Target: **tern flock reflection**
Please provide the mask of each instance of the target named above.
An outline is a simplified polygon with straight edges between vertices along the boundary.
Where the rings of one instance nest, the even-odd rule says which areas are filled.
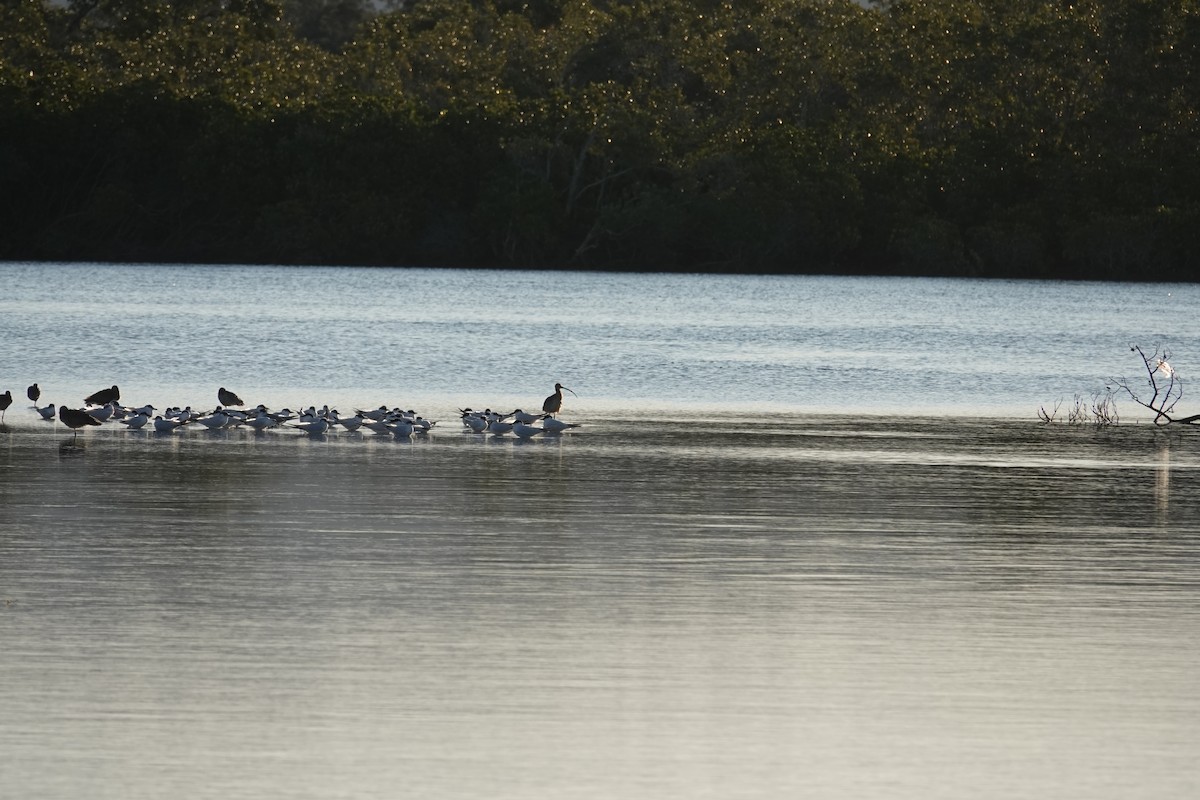
[[[189,406],[159,409],[152,405],[132,407],[120,404],[120,388],[115,385],[89,395],[78,408],[50,403],[45,406],[38,406],[41,391],[36,383],[27,388],[27,394],[40,418],[48,422],[61,422],[73,431],[73,442],[81,429],[113,423],[135,431],[150,429],[159,434],[168,435],[187,429],[223,430],[242,427],[261,432],[272,430],[295,430],[314,437],[334,432],[365,432],[402,439],[430,433],[438,423],[415,412],[385,405],[369,410],[355,409],[354,415],[344,416],[327,405],[296,411],[286,408],[274,410],[262,404],[247,409],[239,396],[221,386],[217,392],[218,404],[212,411],[198,411]],[[459,410],[463,432],[501,437],[511,434],[520,439],[529,439],[540,434],[559,434],[582,426],[558,419],[563,403],[562,391],[576,393],[556,382],[554,393],[546,398],[540,413],[529,413],[519,409],[507,413],[490,410],[476,411],[469,408]],[[6,412],[12,401],[11,389],[0,395],[0,413]]]

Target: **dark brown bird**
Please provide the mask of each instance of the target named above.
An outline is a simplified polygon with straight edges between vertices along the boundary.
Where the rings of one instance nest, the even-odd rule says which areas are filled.
[[[78,434],[78,429],[87,426],[100,426],[101,422],[85,411],[81,409],[71,409],[64,406],[60,406],[59,411],[59,420],[75,431],[74,435],[76,439]]]
[[[7,408],[11,406],[12,400],[11,390],[7,390],[2,394],[0,394],[0,421],[3,421],[4,415],[6,412]]]
[[[219,404],[226,407],[239,407],[245,405],[239,396],[221,386],[217,392]]]
[[[27,397],[33,402],[35,403],[39,400],[41,392],[36,382],[27,388]]]
[[[111,388],[99,390],[85,399],[84,401],[86,405],[105,405],[111,402],[118,402],[120,398],[120,392],[117,385],[113,385]]]
[[[575,395],[574,391],[556,382],[555,387],[555,393],[546,398],[543,404],[543,411],[548,414],[557,414],[561,409],[563,400],[562,391],[565,390]]]

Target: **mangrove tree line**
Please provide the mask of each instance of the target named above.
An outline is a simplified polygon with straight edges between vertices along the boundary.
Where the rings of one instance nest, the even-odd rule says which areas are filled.
[[[0,258],[882,273],[1193,280],[1200,236],[1200,0],[897,0],[869,5],[843,0],[430,0],[371,4],[357,0],[70,0],[0,0]]]

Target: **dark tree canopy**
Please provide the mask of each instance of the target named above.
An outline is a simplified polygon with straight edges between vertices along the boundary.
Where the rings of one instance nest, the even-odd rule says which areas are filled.
[[[848,0],[418,0],[383,2],[364,0],[73,0],[64,4],[9,0],[0,4],[1,258],[442,265],[793,272],[851,272],[1194,281],[1200,242],[1200,0],[1041,2],[1034,0],[899,0],[867,6]]]

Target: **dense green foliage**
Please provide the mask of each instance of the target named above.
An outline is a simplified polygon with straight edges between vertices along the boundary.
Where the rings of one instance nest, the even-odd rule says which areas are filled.
[[[869,7],[844,0],[432,0],[372,6],[353,0],[74,0],[62,7],[35,0],[0,0],[0,185],[3,207],[0,258],[472,265],[789,272],[872,272],[1193,280],[1200,236],[1200,0],[899,0]]]

